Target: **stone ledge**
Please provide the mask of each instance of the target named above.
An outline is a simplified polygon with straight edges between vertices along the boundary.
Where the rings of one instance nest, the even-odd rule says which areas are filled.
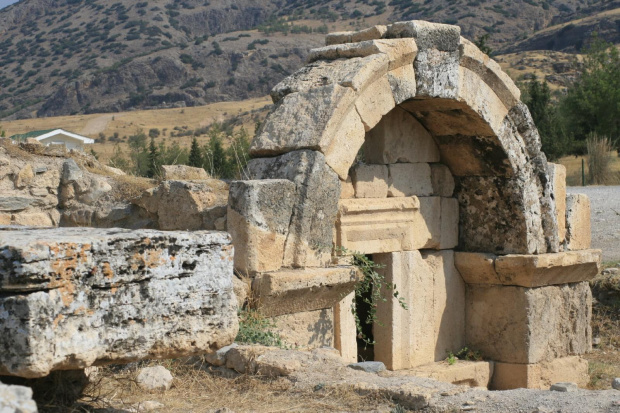
[[[401,370],[392,374],[400,376],[413,376],[431,378],[443,382],[451,383],[457,385],[467,385],[471,387],[490,387],[491,379],[494,375],[494,362],[490,361],[464,361],[458,360],[455,364],[451,365],[444,361],[432,363],[405,370]]]
[[[485,284],[530,287],[537,287],[589,281],[598,273],[602,252],[598,250],[575,251],[535,255],[514,255],[498,256],[489,253],[455,252],[455,264],[466,283],[471,284]]]
[[[495,371],[492,378],[491,386],[493,390],[505,390],[521,388],[548,390],[551,385],[558,382],[574,382],[581,387],[585,387],[589,383],[588,366],[588,362],[579,356],[573,356],[569,357],[559,358],[549,362],[532,364],[521,364],[495,363]]]
[[[355,267],[349,266],[321,268],[309,268],[297,270],[282,270],[259,275],[253,282],[253,290],[257,301],[256,306],[263,315],[270,317],[330,308],[334,306],[353,290],[355,285],[361,278],[361,274]]]

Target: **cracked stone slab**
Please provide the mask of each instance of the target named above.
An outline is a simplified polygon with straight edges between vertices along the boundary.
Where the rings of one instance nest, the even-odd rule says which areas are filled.
[[[53,370],[81,369],[93,365],[128,362],[150,358],[173,358],[215,351],[233,341],[238,329],[237,302],[233,292],[233,249],[228,234],[221,232],[166,232],[150,230],[129,231],[120,229],[60,228],[50,230],[0,231],[0,374],[33,378],[46,376]]]

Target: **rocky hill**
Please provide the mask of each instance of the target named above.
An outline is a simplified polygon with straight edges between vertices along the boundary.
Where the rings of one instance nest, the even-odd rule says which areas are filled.
[[[620,0],[517,0],[509,2],[498,0],[368,0],[356,1],[334,0],[164,0],[149,1],[128,0],[23,0],[0,11],[0,120],[151,108],[182,107],[227,100],[240,100],[265,95],[276,83],[301,65],[309,49],[321,45],[325,32],[408,19],[421,19],[460,25],[464,36],[474,40],[488,33],[490,46],[505,53],[538,48],[560,50],[578,48],[591,31],[596,30],[613,40],[617,40]],[[566,37],[568,31],[578,35]]]

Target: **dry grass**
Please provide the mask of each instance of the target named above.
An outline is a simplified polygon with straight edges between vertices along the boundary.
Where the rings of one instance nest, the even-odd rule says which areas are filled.
[[[112,177],[115,182],[113,195],[117,201],[127,201],[141,196],[144,191],[153,187],[157,186],[158,182],[152,179],[130,175],[115,175]]]
[[[572,186],[582,186],[581,177],[582,159],[585,160],[585,164],[586,184],[590,184],[588,180],[589,170],[588,163],[589,156],[585,155],[586,156],[570,156],[559,159],[558,163],[559,163],[565,166],[567,170],[567,185]],[[604,178],[603,183],[605,185],[620,185],[620,157],[618,157],[618,153],[615,151],[611,153],[611,160],[609,166],[609,174]]]
[[[104,408],[127,409],[135,408],[146,401],[156,401],[164,404],[166,413],[183,412],[202,413],[225,407],[234,411],[281,412],[309,412],[366,411],[394,406],[389,400],[372,396],[360,396],[352,390],[346,389],[329,390],[317,387],[317,391],[303,391],[296,388],[295,383],[285,378],[272,379],[258,376],[238,375],[234,377],[224,377],[220,371],[210,367],[196,358],[198,362],[190,363],[186,360],[140,363],[141,366],[161,364],[170,370],[175,378],[172,388],[165,392],[145,392],[138,387],[135,380],[137,369],[120,371],[113,367],[102,368],[96,380],[88,386],[82,399],[70,408],[49,405],[40,412],[89,412]]]

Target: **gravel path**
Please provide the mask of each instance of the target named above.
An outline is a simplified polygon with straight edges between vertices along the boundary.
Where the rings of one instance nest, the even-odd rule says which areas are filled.
[[[610,261],[620,261],[620,186],[590,186],[588,187],[567,187],[567,193],[580,193],[585,194],[590,198],[591,204],[592,248],[603,249],[603,262]]]

